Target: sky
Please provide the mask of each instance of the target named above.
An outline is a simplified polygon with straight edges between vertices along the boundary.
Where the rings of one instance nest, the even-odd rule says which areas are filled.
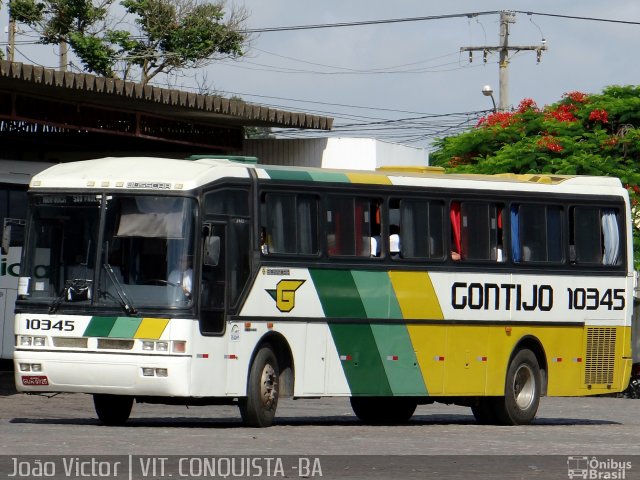
[[[334,135],[368,137],[429,148],[435,138],[455,133],[476,123],[480,112],[492,108],[491,99],[482,95],[482,86],[490,84],[498,101],[498,54],[492,53],[484,64],[481,53],[476,53],[471,64],[467,53],[459,52],[462,46],[498,45],[500,16],[496,13],[462,18],[260,33],[252,34],[248,55],[239,60],[226,60],[169,81],[170,86],[187,89],[204,89],[226,96],[239,96],[247,101],[289,110],[334,117]],[[540,45],[543,39],[548,47],[538,64],[535,52],[512,53],[509,65],[509,105],[516,106],[524,98],[532,98],[540,106],[558,101],[564,93],[577,90],[587,93],[600,93],[605,86],[637,84],[640,77],[636,46],[640,44],[640,25],[577,20],[540,15],[551,14],[640,22],[640,3],[634,0],[528,1],[461,1],[439,2],[420,0],[324,0],[320,2],[285,0],[228,0],[227,4],[245,7],[249,14],[247,28],[253,29],[476,13],[497,10],[536,12],[532,15],[517,12],[515,24],[510,25],[509,45]],[[52,67],[56,65],[55,46],[20,45],[17,60]],[[319,132],[290,132],[286,136],[320,136]],[[3,32],[7,23],[4,7],[0,12],[0,27]]]

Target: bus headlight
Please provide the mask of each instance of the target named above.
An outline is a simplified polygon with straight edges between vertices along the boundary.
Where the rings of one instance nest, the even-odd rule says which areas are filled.
[[[160,341],[155,344],[156,351],[167,352],[168,350],[168,342],[162,341]]]
[[[46,346],[46,337],[42,336],[19,335],[17,341],[18,346],[27,347],[33,346],[38,347],[42,347]]]

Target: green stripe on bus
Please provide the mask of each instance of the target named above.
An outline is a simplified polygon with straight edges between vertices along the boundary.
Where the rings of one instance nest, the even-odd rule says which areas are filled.
[[[118,317],[114,325],[109,334],[109,337],[120,338],[133,338],[138,328],[142,321],[143,320],[140,318],[122,317]]]
[[[350,271],[336,270],[310,269],[309,271],[319,297],[325,316],[329,318],[366,318],[366,312],[355,284],[354,279]]]
[[[424,381],[406,325],[402,324],[372,324],[371,329],[392,391],[395,396],[412,396],[419,395],[423,396],[428,394]]]
[[[339,355],[350,390],[351,395],[389,396],[393,394],[381,359],[377,348],[370,324],[329,324],[330,330]]]
[[[95,316],[91,318],[91,319],[83,335],[87,337],[108,337],[118,317],[105,317]]]
[[[266,168],[264,169],[272,180],[284,180],[305,181],[309,181],[313,180],[309,172],[303,171],[284,170]]]
[[[310,174],[312,180],[316,181],[327,182],[346,183],[350,183],[349,179],[346,175],[342,173],[332,172],[325,172],[311,171]]]
[[[403,318],[401,309],[395,295],[394,289],[386,272],[359,271],[355,270],[351,273],[358,290],[360,298],[365,309],[368,318],[390,318],[399,319]]]

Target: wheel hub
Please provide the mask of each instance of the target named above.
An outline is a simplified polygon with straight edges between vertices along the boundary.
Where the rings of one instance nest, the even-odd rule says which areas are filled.
[[[273,367],[269,364],[266,364],[263,370],[261,378],[261,395],[263,406],[267,409],[271,409],[274,405],[277,399],[277,376]]]
[[[513,391],[516,403],[520,409],[525,410],[531,406],[535,397],[535,384],[533,370],[527,365],[522,363],[518,368],[514,377],[513,386]]]

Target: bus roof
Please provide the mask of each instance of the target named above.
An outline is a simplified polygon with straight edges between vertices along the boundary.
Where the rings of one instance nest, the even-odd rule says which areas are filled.
[[[582,193],[619,194],[622,187],[620,180],[614,177],[570,176],[535,174],[518,175],[514,174],[480,175],[443,174],[438,171],[408,171],[388,169],[381,171],[334,170],[317,168],[259,165],[235,162],[224,158],[187,160],[147,157],[110,157],[98,159],[59,164],[35,175],[31,183],[31,188],[98,189],[120,189],[154,191],[189,191],[224,177],[239,178],[249,178],[249,170],[254,170],[260,179],[387,185],[459,188],[474,188],[488,190],[545,191],[550,192],[561,190]]]

